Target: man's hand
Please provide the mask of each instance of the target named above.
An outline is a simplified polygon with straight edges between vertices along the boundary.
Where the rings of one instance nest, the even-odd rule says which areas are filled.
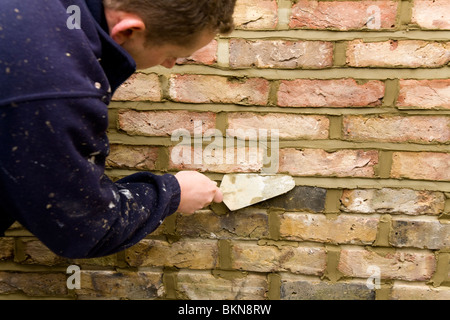
[[[182,171],[175,175],[180,185],[181,191],[181,198],[179,207],[177,211],[186,214],[191,214],[205,207],[213,202],[217,203],[222,202],[223,198],[221,190],[217,187],[217,183],[200,173],[195,171]]]

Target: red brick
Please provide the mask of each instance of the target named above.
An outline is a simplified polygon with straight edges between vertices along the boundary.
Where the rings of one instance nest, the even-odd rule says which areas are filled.
[[[119,129],[124,131],[130,135],[155,136],[171,136],[177,129],[183,129],[193,135],[197,131],[203,134],[208,130],[215,127],[216,116],[215,113],[209,112],[170,111],[144,111],[124,110],[119,112]]]
[[[265,105],[268,103],[269,91],[269,81],[261,78],[231,78],[219,76],[197,75],[173,75],[170,79],[170,98],[177,102],[200,103],[230,103],[246,105]]]
[[[398,4],[398,1],[326,1],[304,0],[300,0],[293,6],[291,20],[289,26],[291,28],[326,29],[346,30],[361,29],[391,29],[395,27]]]
[[[345,139],[357,141],[405,142],[428,143],[438,142],[443,143],[450,141],[450,118],[446,117],[432,116],[412,116],[408,117],[400,116],[379,116],[375,117],[357,116],[345,116],[343,122],[344,126],[343,131]]]
[[[408,68],[431,67],[439,67],[444,66],[450,62],[450,42],[445,43],[416,40],[391,40],[383,42],[369,42],[367,43],[362,40],[355,40],[348,43],[347,56],[347,65],[354,67],[403,67]]]
[[[217,40],[214,40],[211,42],[206,46],[197,51],[189,57],[185,58],[181,58],[177,59],[177,64],[195,64],[212,65],[217,62],[217,54],[218,44]]]
[[[282,107],[292,106],[293,107],[359,107],[380,106],[384,95],[385,87],[383,82],[379,81],[369,81],[363,84],[359,84],[353,79],[323,80],[318,80],[299,79],[295,80],[282,80],[278,92],[278,105]]]
[[[157,74],[153,74],[135,73],[117,89],[113,96],[113,100],[118,101],[160,101],[162,97],[161,93],[162,91],[158,76]]]
[[[315,116],[288,114],[277,113],[261,114],[247,112],[245,113],[232,113],[228,115],[228,127],[227,134],[235,133],[231,136],[235,136],[241,139],[246,138],[238,134],[241,132],[245,133],[246,131],[258,134],[258,130],[263,129],[267,130],[269,134],[275,130],[278,130],[280,139],[327,139],[329,131],[329,119],[324,116]],[[248,138],[250,139],[259,138],[257,136]]]
[[[234,19],[237,29],[259,30],[272,29],[276,28],[278,21],[278,6],[276,0],[237,0],[234,15]]]
[[[443,79],[441,80],[400,80],[400,89],[397,104],[398,108],[409,108],[432,109],[450,109],[450,79]]]
[[[434,253],[426,251],[422,252],[412,251],[396,251],[390,250],[382,251],[368,250],[356,248],[345,248],[341,250],[338,270],[346,276],[354,277],[367,278],[373,276],[373,269],[370,267],[379,267],[381,279],[393,279],[411,281],[423,281],[431,279],[436,267],[436,261]]]
[[[433,29],[450,30],[450,2],[447,0],[414,0],[412,11],[412,23],[418,24],[422,28],[429,29]]]
[[[254,41],[242,39],[232,39],[230,42],[230,66],[234,68],[246,68],[250,67],[263,68],[283,68],[287,69],[304,68],[324,68],[333,66],[333,45],[331,42],[315,41],[294,41],[272,40],[256,40]]]
[[[318,149],[298,149],[289,148],[280,150],[280,164],[279,171],[288,173],[295,176],[324,176],[347,177],[375,177],[375,172],[374,168],[378,161],[378,152],[373,150],[368,151],[358,150],[341,150],[334,152],[328,152]]]
[[[450,181],[450,153],[416,152],[394,152],[391,173],[391,178],[400,178],[445,181]]]

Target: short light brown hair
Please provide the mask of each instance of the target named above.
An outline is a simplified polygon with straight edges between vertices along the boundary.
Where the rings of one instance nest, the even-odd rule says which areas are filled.
[[[188,45],[192,43],[199,34],[205,30],[222,34],[230,33],[234,29],[233,18],[233,14],[236,0],[104,0],[104,4],[106,8],[128,12],[139,15],[144,22],[148,30],[147,37],[148,42],[153,43],[167,43],[179,45]]]

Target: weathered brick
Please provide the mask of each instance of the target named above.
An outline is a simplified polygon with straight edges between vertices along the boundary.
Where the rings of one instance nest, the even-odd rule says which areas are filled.
[[[427,180],[450,181],[450,153],[418,152],[394,152],[391,173],[391,177],[396,178],[422,179]]]
[[[65,273],[24,272],[18,272],[0,271],[0,294],[24,294],[28,296],[34,296],[38,297],[51,296],[49,297],[63,296],[67,295],[68,291],[66,286],[67,278]]]
[[[424,249],[441,249],[446,247],[450,247],[450,224],[440,221],[436,218],[425,217],[405,218],[393,217],[391,224],[391,231],[389,237],[389,241],[392,246],[399,247],[412,247]]]
[[[278,6],[276,0],[237,0],[233,18],[237,29],[259,30],[270,29],[275,29],[278,22]]]
[[[230,113],[228,116],[228,127],[227,134],[242,139],[246,138],[253,139],[259,138],[259,129],[267,130],[268,134],[274,134],[274,130],[278,130],[278,138],[283,139],[328,139],[330,122],[326,116],[316,116],[289,114],[283,114],[271,113],[262,115],[255,113],[245,112],[247,113]],[[256,135],[249,135],[249,133],[255,133]],[[243,135],[248,133],[247,137]]]
[[[5,238],[0,237],[0,261],[3,260],[8,260],[13,258],[14,256],[14,251],[15,243],[14,238],[10,237],[3,237]]]
[[[256,206],[265,208],[283,209],[289,211],[323,212],[325,205],[327,190],[322,188],[305,186],[297,186],[287,193],[271,199],[267,200],[256,205]]]
[[[435,288],[431,286],[424,284],[411,284],[394,282],[394,284],[391,290],[391,299],[396,300],[450,300],[450,289],[447,287],[439,287]]]
[[[233,68],[246,68],[250,67],[263,68],[283,68],[287,69],[306,68],[312,68],[317,69],[331,67],[333,64],[333,43],[320,41],[294,41],[272,40],[260,40],[232,39],[230,42],[230,66]]]
[[[176,63],[180,65],[185,64],[195,64],[212,65],[217,62],[217,54],[218,44],[217,40],[212,40],[209,44],[195,52],[189,57],[185,58],[181,58],[177,59]]]
[[[345,116],[343,120],[343,129],[344,139],[359,141],[405,142],[428,143],[438,142],[443,143],[450,141],[450,118],[442,116],[411,116],[407,117],[401,116],[382,116]]]
[[[363,84],[359,84],[353,79],[320,80],[298,79],[296,80],[282,80],[279,87],[278,96],[278,105],[282,107],[359,107],[380,106],[384,97],[385,87],[383,82],[379,81],[369,81]]]
[[[418,24],[422,28],[433,29],[450,30],[450,2],[447,0],[435,0],[431,1],[427,0],[414,0],[412,11],[412,23]]]
[[[433,253],[426,251],[419,252],[415,251],[407,251],[399,250],[395,251],[389,250],[383,250],[377,251],[354,247],[355,248],[343,248],[340,253],[340,257],[338,265],[338,270],[346,276],[365,278],[369,278],[374,275],[372,267],[376,267],[380,269],[380,273],[381,279],[391,279],[411,281],[425,281],[431,279],[436,267],[436,261]]]
[[[107,271],[95,270],[97,271],[82,270],[80,276],[80,289],[77,289],[75,293],[79,299],[90,299],[94,298],[111,299],[152,299],[161,298],[164,293],[164,289],[162,281],[162,272],[140,271],[125,272]]]
[[[190,241],[186,240],[170,243],[158,240],[143,240],[136,245],[126,250],[126,260],[130,266],[136,266],[143,267],[147,266],[164,267],[172,267],[194,269],[213,269],[218,266],[218,249],[217,242],[206,240],[198,241],[194,240]]]
[[[178,102],[199,103],[230,103],[246,105],[265,105],[268,103],[269,91],[269,81],[261,78],[234,78],[218,76],[200,75],[172,75],[169,81],[170,85],[170,95],[171,99]]]
[[[422,191],[417,191],[409,189],[399,189],[384,188],[380,189],[366,189],[344,190],[341,200],[341,210],[346,212],[365,213],[387,213],[396,214],[419,215],[438,215],[443,212],[445,204],[445,198],[444,194],[440,192]]]
[[[281,279],[280,298],[283,300],[375,300],[375,290],[368,288],[366,282],[358,280],[353,280],[342,282],[332,283],[323,281],[319,279],[312,279],[309,277],[283,274]]]
[[[240,273],[228,273],[223,277],[213,275],[209,272],[196,272],[183,270],[178,273],[177,278],[177,292],[184,298],[192,300],[258,300],[265,299],[268,288],[268,284],[265,276]]]
[[[213,211],[204,210],[198,211],[192,215],[188,215],[178,214],[176,222],[176,233],[182,237],[201,238],[211,238],[228,239],[232,238],[236,239],[240,238],[255,239],[267,238],[269,235],[269,230],[268,215],[264,210],[251,208],[246,208],[236,212],[225,214],[227,215],[216,215]]]
[[[279,172],[286,172],[291,175],[300,176],[329,176],[344,177],[348,176],[355,177],[374,177],[375,173],[374,168],[378,161],[378,152],[374,150],[367,151],[359,150],[341,150],[334,152],[328,152],[318,149],[306,149],[302,150],[298,149],[288,148],[280,150],[280,163]]]
[[[193,147],[180,144],[174,147],[169,148],[170,155],[169,170],[197,170],[203,172],[216,172],[220,173],[243,172],[259,172],[263,167],[263,148],[253,147],[245,147],[227,148],[220,146],[209,145],[203,149],[200,147]]]
[[[138,146],[112,145],[110,147],[110,153],[106,161],[106,165],[111,168],[123,168],[127,169],[150,170],[155,170],[155,165],[158,158],[158,147]]]
[[[193,135],[196,132],[201,132],[202,134],[215,127],[215,123],[216,115],[211,112],[194,112],[181,110],[179,111],[145,111],[123,110],[119,112],[118,121],[118,128],[130,135],[155,136],[172,136],[176,130],[183,129]]]
[[[260,272],[274,272],[287,271],[298,274],[319,275],[323,275],[326,265],[326,253],[324,248],[318,246],[300,245],[297,247],[289,246],[259,245],[253,242],[233,242],[232,247],[232,268],[240,270]]]
[[[293,213],[286,213],[280,216],[280,234],[282,238],[290,240],[301,241],[311,241],[327,243],[342,244],[370,244],[375,241],[378,227],[379,217],[369,216],[359,216],[342,214],[337,217],[328,217],[323,214]]]
[[[153,74],[135,73],[117,89],[113,96],[113,100],[118,101],[157,101],[161,100],[162,96],[161,91],[162,93],[161,85],[159,81],[159,77],[157,74]]]
[[[402,108],[436,109],[450,109],[450,79],[440,79],[438,80],[400,80],[400,89],[397,101],[397,107]]]
[[[421,40],[392,40],[381,42],[369,42],[367,43],[362,40],[354,40],[348,43],[347,56],[347,65],[354,67],[404,67],[408,68],[431,67],[439,67],[444,66],[450,62],[450,42],[445,43],[425,41]]]
[[[289,28],[325,29],[346,30],[363,29],[391,29],[395,27],[398,4],[398,1],[327,1],[305,0],[298,0],[293,7]]]

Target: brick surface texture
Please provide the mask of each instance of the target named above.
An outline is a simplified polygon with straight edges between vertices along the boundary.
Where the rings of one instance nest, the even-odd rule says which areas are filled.
[[[287,194],[232,212],[223,204],[213,204],[191,215],[173,214],[159,228],[136,245],[120,253],[103,258],[70,260],[57,256],[18,223],[14,224],[0,240],[0,299],[165,299],[292,300],[329,299],[371,300],[450,299],[450,2],[446,0],[369,0],[353,1],[331,0],[238,0],[235,15],[236,30],[228,36],[219,36],[207,46],[190,57],[179,59],[173,69],[156,67],[136,72],[116,93],[109,108],[110,155],[107,160],[107,175],[115,180],[137,171],[174,174],[181,170],[199,170],[219,183],[225,173],[268,173],[290,174],[297,186]],[[80,288],[67,287],[69,265],[80,267]]]

